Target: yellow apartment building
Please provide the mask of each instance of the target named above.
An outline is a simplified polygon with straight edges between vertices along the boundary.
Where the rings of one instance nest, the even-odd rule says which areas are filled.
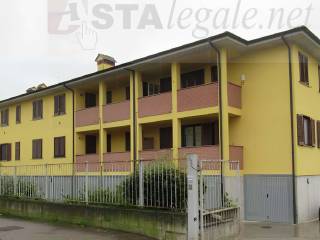
[[[320,58],[320,40],[304,26],[287,31],[249,41],[228,32],[127,63],[116,66],[113,57],[99,54],[96,60],[99,71],[52,86],[41,86],[29,89],[27,93],[1,101],[0,153],[1,165],[8,166],[65,163],[92,163],[162,159],[177,160],[185,158],[187,154],[194,153],[202,160],[233,160],[240,161],[244,201],[244,219],[253,221],[296,222],[308,221],[316,218],[320,202],[320,111],[318,107],[320,100],[319,62]]]

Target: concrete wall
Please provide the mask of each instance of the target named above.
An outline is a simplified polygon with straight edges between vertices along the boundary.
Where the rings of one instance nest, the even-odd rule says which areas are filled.
[[[177,213],[161,211],[136,209],[129,209],[110,207],[94,207],[57,204],[35,201],[27,201],[12,199],[0,198],[0,213],[13,216],[39,220],[72,224],[77,224],[85,226],[118,230],[140,234],[157,239],[186,239],[186,215],[181,213]]]

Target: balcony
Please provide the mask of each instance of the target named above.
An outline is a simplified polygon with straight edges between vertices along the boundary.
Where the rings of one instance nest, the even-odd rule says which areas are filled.
[[[178,93],[178,111],[180,112],[198,109],[201,108],[213,107],[218,105],[218,84],[214,83],[210,83],[210,84],[201,85],[179,90]]]
[[[103,108],[103,119],[105,123],[107,123],[119,121],[126,120],[130,119],[130,101],[124,101],[122,102],[105,105]]]
[[[156,95],[144,97],[139,99],[139,116],[140,118],[150,116],[152,116],[164,114],[171,113],[172,109],[172,93],[170,92],[166,92],[168,93],[163,93]]]
[[[131,161],[130,163],[131,157],[130,152],[119,152],[117,153],[108,153],[104,154],[104,171],[111,172],[127,172],[131,170]]]
[[[140,151],[140,159],[144,161],[161,160],[172,160],[172,150],[170,149],[163,149],[161,150],[148,150]]]
[[[179,156],[181,159],[185,159],[186,158],[188,154],[194,154],[198,155],[199,160],[220,160],[219,149],[219,145],[213,145],[211,146],[192,147],[184,147],[179,149]]]
[[[239,86],[229,82],[228,85],[228,102],[229,106],[237,108],[241,108],[242,104],[241,99],[241,86]]]
[[[99,123],[99,107],[93,107],[91,108],[87,108],[76,112],[76,116],[75,123],[76,127],[80,127],[92,125],[95,125]]]
[[[80,155],[76,156],[76,169],[74,169],[78,172],[86,172],[87,168],[87,163],[88,165],[88,172],[96,172],[100,171],[100,166],[99,155],[97,154],[90,154],[86,155]]]

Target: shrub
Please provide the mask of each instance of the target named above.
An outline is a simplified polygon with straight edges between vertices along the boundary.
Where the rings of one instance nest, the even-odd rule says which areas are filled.
[[[143,200],[144,206],[150,207],[172,209],[186,209],[187,192],[186,179],[187,177],[185,172],[179,170],[173,163],[163,162],[158,162],[158,161],[145,167],[143,174],[144,199]],[[139,168],[134,173],[127,178],[120,186],[122,197],[129,205],[139,205]]]

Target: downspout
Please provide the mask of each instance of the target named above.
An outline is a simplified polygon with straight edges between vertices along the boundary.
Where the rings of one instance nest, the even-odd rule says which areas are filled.
[[[281,37],[288,50],[289,66],[289,76],[290,96],[290,111],[291,131],[291,148],[292,168],[292,178],[293,198],[293,220],[294,224],[297,224],[297,209],[296,194],[297,196],[296,189],[296,180],[295,182],[296,177],[295,162],[296,164],[295,155],[295,151],[294,130],[294,119],[293,98],[293,81],[292,66],[292,62],[291,58],[292,56],[292,52],[290,46],[284,36]]]
[[[74,190],[74,182],[75,168],[74,170],[75,162],[75,91],[71,88],[64,84],[63,86],[72,93],[72,164],[72,177],[71,184],[72,200],[75,195]]]
[[[223,109],[222,102],[222,96],[221,77],[221,54],[219,49],[210,41],[209,40],[209,44],[212,49],[216,52],[217,56],[218,80],[218,87],[219,111],[219,120],[220,124],[219,129],[219,139],[220,153],[220,157],[222,161],[224,159],[223,148],[223,122],[222,113]],[[221,197],[222,203],[224,206],[224,183],[223,176],[224,174],[223,163],[221,163],[220,170],[221,191]]]
[[[137,129],[136,112],[136,86],[135,71],[131,69],[124,69],[132,73],[133,79],[133,94],[132,98],[130,95],[130,102],[132,99],[133,103],[133,130],[133,146],[134,164],[134,172],[136,169],[136,165],[138,160],[137,159],[137,141],[136,143]]]

